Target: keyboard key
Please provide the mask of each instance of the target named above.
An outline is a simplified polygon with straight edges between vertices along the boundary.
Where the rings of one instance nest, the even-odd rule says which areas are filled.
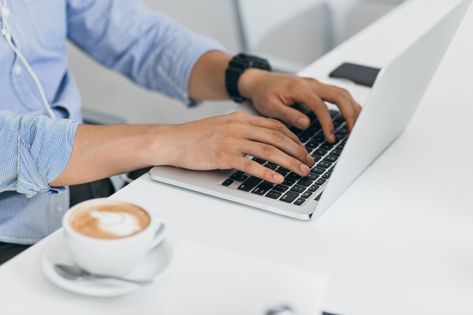
[[[289,188],[289,186],[283,185],[276,185],[273,189],[273,191],[282,192],[280,193],[286,192]]]
[[[327,180],[322,178],[316,181],[317,186],[318,185],[323,185],[326,181]]]
[[[255,187],[262,181],[260,178],[254,177],[252,176],[239,186],[238,189],[244,191],[249,192]]]
[[[330,112],[330,117],[331,115],[332,119],[335,119],[340,113],[339,111],[333,110],[328,111]]]
[[[305,142],[311,138],[314,134],[314,132],[312,130],[308,129],[306,130],[300,135],[299,136],[299,140],[300,138],[301,142]]]
[[[308,173],[310,174],[306,177],[304,177],[311,181],[315,181],[320,175],[315,173]]]
[[[279,167],[279,168],[275,170],[278,173],[284,176],[286,176],[289,172],[290,171],[282,167]]]
[[[311,173],[315,174],[319,174],[319,175],[324,173],[325,171],[325,169],[315,166],[315,168],[314,166],[311,170]]]
[[[337,149],[333,150],[331,153],[330,151],[330,155],[339,156],[340,156],[341,153],[342,155],[342,150],[340,149]]]
[[[326,161],[322,161],[318,163],[317,162],[317,167],[323,168],[325,169],[329,168],[332,164],[333,163],[324,162]]]
[[[308,191],[304,193],[301,197],[302,198],[307,199],[311,197],[313,193],[313,192]]]
[[[315,141],[319,143],[322,143],[325,139],[324,135],[321,133],[317,135],[312,139]]]
[[[314,153],[321,156],[325,156],[328,152],[327,150],[319,149],[314,152]]]
[[[320,149],[327,150],[331,150],[334,146],[334,144],[324,143],[320,148]]]
[[[326,157],[325,157],[323,161],[330,163],[332,163],[336,162],[338,158],[334,156],[330,155]]]
[[[334,127],[336,129],[340,127],[344,122],[342,119],[338,118],[333,121]]]
[[[316,192],[320,187],[319,185],[315,184],[311,186],[308,190],[308,191],[312,192]]]
[[[322,177],[322,178],[327,180],[331,177],[331,173],[329,172],[325,173]]]
[[[318,144],[314,142],[311,141],[309,142],[306,144],[305,145],[305,149],[306,147],[307,151],[310,151],[318,147]]]
[[[295,192],[300,193],[304,192],[306,189],[306,187],[300,185],[296,185],[292,187],[291,188],[290,190]]]
[[[296,183],[299,185],[306,187],[308,187],[312,185],[313,181],[310,180],[306,178],[304,178],[300,180]]]
[[[254,161],[260,164],[264,164],[266,161],[262,159],[257,158],[253,158],[253,162]]]
[[[311,122],[313,122],[317,120],[317,118],[314,112],[309,112],[307,115]]]
[[[337,149],[335,150],[333,150],[330,154],[330,155],[338,158],[340,155],[342,151]]]
[[[274,170],[279,167],[275,164],[270,162],[266,162],[268,163],[264,164],[265,167],[270,169],[272,170]]]
[[[307,200],[303,198],[301,198],[297,199],[294,203],[295,205],[300,206]]]
[[[266,197],[273,199],[277,199],[283,194],[280,192],[278,192],[274,190],[271,191],[266,194]]]
[[[302,179],[300,178],[302,177],[297,174],[292,172],[290,173],[286,176],[286,179],[297,180]]]
[[[311,156],[314,158],[315,162],[317,162],[321,160],[322,158],[323,157],[319,155],[314,152],[310,154],[312,155]]]
[[[315,146],[321,145],[319,144],[321,143],[317,141],[313,139],[312,139],[307,143],[310,143],[314,145]]]
[[[310,131],[311,135],[309,142],[313,142],[317,144],[318,144],[322,143],[319,141],[315,141],[315,137],[321,133],[322,133],[320,125],[316,125],[318,126],[312,126],[307,129],[307,131]]]
[[[284,182],[282,184],[287,186],[291,186],[294,185],[295,181],[296,180],[286,178]]]
[[[232,183],[233,185],[233,180],[229,179],[225,180],[222,184],[222,185],[227,187],[231,185]]]
[[[229,178],[231,179],[239,182],[243,182],[248,179],[248,176],[242,173],[242,172],[238,172],[234,174]]]
[[[272,184],[268,182],[264,182],[260,184],[251,192],[258,195],[263,195],[267,193],[267,192],[273,188],[273,184]]]
[[[288,129],[296,135],[298,135],[302,133],[303,132],[302,130],[295,127],[292,127]]]
[[[296,192],[290,191],[285,194],[281,198],[280,200],[284,202],[291,203],[300,195]]]

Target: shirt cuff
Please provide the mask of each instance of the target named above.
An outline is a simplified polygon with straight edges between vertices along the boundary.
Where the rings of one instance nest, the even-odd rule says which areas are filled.
[[[17,191],[24,194],[28,197],[32,197],[38,193],[46,193],[55,194],[64,191],[65,187],[51,187],[49,183],[55,180],[62,172],[65,168],[70,158],[72,152],[76,130],[79,124],[70,120],[54,120],[44,117],[39,117],[38,120],[28,126],[23,126],[22,131],[18,139],[18,183]]]

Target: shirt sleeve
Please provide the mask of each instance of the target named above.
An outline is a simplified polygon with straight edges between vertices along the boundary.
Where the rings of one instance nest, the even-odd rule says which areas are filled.
[[[52,119],[46,116],[28,115],[20,115],[0,109],[0,192],[13,191],[32,197],[39,193],[59,193],[64,188],[53,188],[48,184],[61,174],[71,155],[77,124],[71,120],[61,119]]]
[[[135,82],[149,89],[161,92],[171,97],[176,98],[190,105],[195,104],[189,99],[188,90],[190,77],[192,69],[197,60],[206,52],[214,50],[224,50],[224,47],[213,39],[193,33],[189,29],[179,26],[165,15],[153,12],[145,7],[137,0],[68,0],[67,12],[68,20],[68,38],[79,47],[98,61],[106,66],[122,73]]]

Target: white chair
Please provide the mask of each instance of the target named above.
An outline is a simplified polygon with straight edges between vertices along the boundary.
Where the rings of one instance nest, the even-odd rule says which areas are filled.
[[[331,25],[329,8],[325,0],[234,0],[242,51],[259,55],[269,59],[276,69],[295,73],[332,48]]]

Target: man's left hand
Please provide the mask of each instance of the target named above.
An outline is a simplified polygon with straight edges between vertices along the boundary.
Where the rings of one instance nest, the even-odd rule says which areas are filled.
[[[348,91],[342,88],[322,83],[315,79],[299,77],[280,73],[271,72],[255,69],[248,69],[241,77],[239,83],[239,89],[241,94],[245,97],[251,100],[255,108],[262,114],[268,117],[279,119],[287,123],[300,129],[307,129],[310,125],[310,120],[305,114],[293,108],[292,105],[296,103],[304,104],[314,112],[318,118],[322,127],[325,137],[330,142],[335,142],[334,128],[329,111],[325,102],[329,102],[336,105],[340,110],[346,120],[349,130],[352,129],[361,111],[361,107],[354,99]]]

